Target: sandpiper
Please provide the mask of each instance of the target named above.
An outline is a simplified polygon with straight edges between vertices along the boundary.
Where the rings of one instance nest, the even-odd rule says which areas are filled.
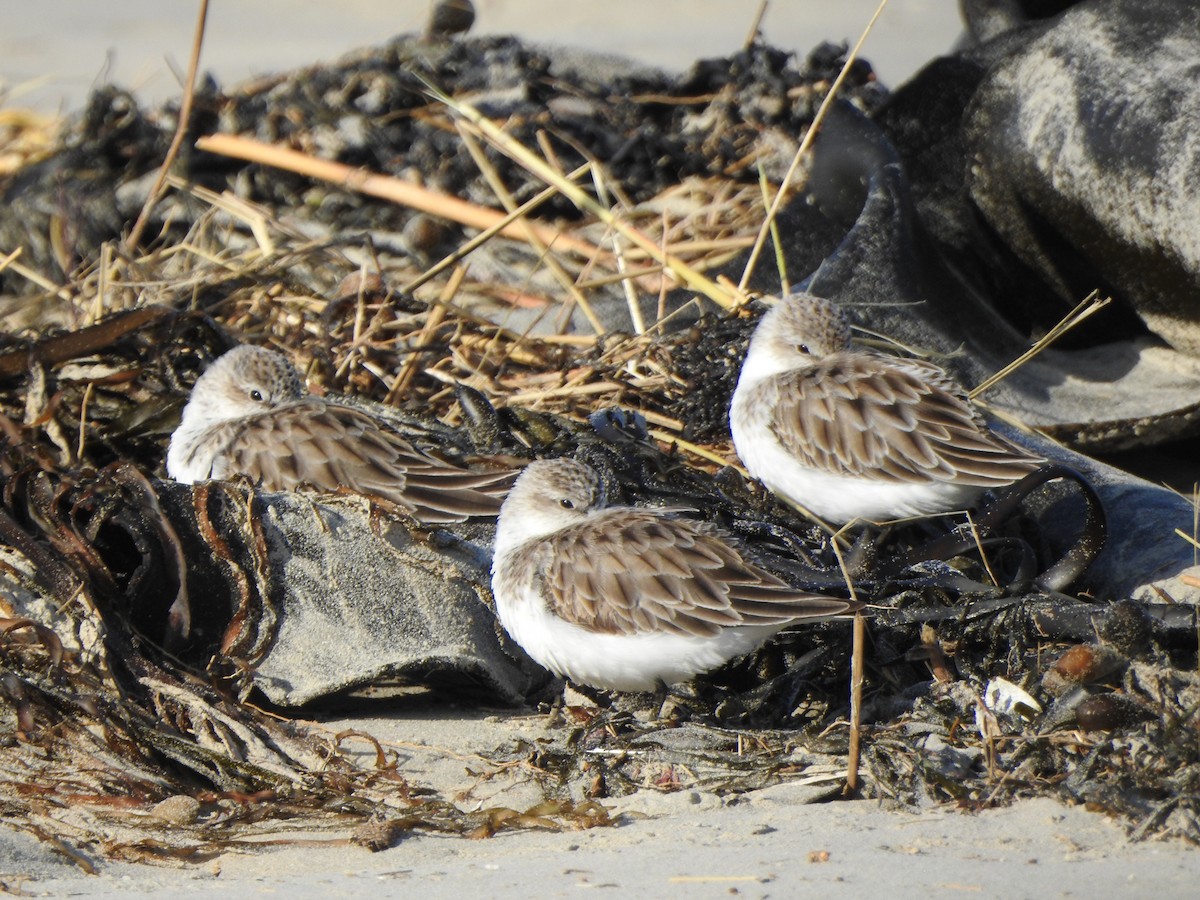
[[[764,315],[753,334],[729,413],[734,446],[749,472],[778,495],[829,522],[841,524],[860,519],[875,522],[969,508],[984,490],[1014,483],[1045,460],[992,432],[963,389],[943,370],[932,363],[850,349],[850,326],[842,311],[825,299],[799,292],[780,301]]]
[[[298,372],[282,354],[263,348],[243,345],[221,356],[198,379],[167,452],[167,471],[173,479],[186,483],[244,475],[271,491],[291,490],[304,486],[327,491],[345,488],[395,503],[426,524],[459,522],[470,516],[495,516],[514,475],[510,469],[477,471],[461,467],[416,446],[381,419],[360,409],[308,394]]]
[[[746,653],[786,626],[846,614],[860,607],[857,602],[814,594],[791,586],[746,559],[736,542],[716,527],[663,509],[606,505],[597,472],[585,464],[566,458],[532,462],[517,480],[503,506],[497,529],[492,583],[499,619],[510,635],[536,661],[556,674],[590,687],[628,691],[650,691],[688,679]]]

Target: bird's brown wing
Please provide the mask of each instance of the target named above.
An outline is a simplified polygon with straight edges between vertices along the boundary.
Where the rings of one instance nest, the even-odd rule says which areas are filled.
[[[269,490],[291,490],[305,485],[330,492],[342,487],[396,503],[426,523],[455,522],[475,515],[495,515],[516,474],[510,470],[475,470],[459,467],[416,448],[411,442],[363,411],[318,400],[304,400],[237,423],[212,474],[216,479],[243,473]]]
[[[547,601],[557,616],[588,629],[606,633],[665,632],[702,636],[713,636],[723,627],[746,625],[774,625],[847,613],[859,606],[850,601],[816,595],[792,587],[745,560],[739,551],[709,526],[648,510],[626,508],[607,511],[517,551],[527,557],[516,562],[541,580]]]
[[[808,467],[840,475],[866,477],[895,482],[951,481],[987,487],[1012,483],[1043,461],[990,431],[986,422],[952,380],[938,367],[920,362],[836,354],[805,370],[785,374],[763,385],[773,409],[771,429],[786,450]]]

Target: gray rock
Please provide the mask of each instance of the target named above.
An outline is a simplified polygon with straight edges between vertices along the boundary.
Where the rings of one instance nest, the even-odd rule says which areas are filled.
[[[992,68],[979,86],[967,112],[969,192],[986,218],[1018,256],[1070,305],[1083,283],[1111,286],[1119,301],[1133,307],[1151,331],[1176,349],[1200,357],[1200,244],[1194,224],[1200,216],[1200,202],[1193,188],[1200,175],[1200,86],[1194,74],[1200,56],[1200,6],[1163,0],[1135,4],[1102,0],[1079,4]]]
[[[519,703],[536,679],[537,668],[501,635],[490,600],[490,546],[494,527],[490,522],[429,531],[409,527],[404,519],[373,512],[365,498],[301,493],[256,494],[245,486],[213,484],[205,500],[194,502],[191,487],[165,482],[157,485],[165,514],[173,521],[189,560],[188,588],[196,641],[213,640],[212,629],[221,629],[222,655],[245,672],[244,691],[256,686],[274,703],[291,707],[393,676],[489,694],[505,702]],[[238,597],[238,609],[202,609],[205,598]],[[197,508],[214,525],[210,530],[198,523]]]
[[[917,216],[905,170],[886,136],[852,108],[840,106],[818,141],[809,186],[812,200],[836,219],[855,216],[842,242],[803,283],[808,290],[846,305],[858,322],[874,331],[945,357],[939,360],[967,385],[977,384],[1029,348],[1031,341],[998,313],[995,303],[941,256]],[[1200,360],[1173,350],[1149,337],[1136,338],[1072,350],[1050,348],[997,385],[982,399],[1080,450],[1106,451],[1143,446],[1194,432],[1200,417]]]
[[[279,624],[269,653],[254,670],[253,680],[274,702],[291,706],[393,674],[421,676],[435,671],[442,680],[454,673],[496,693],[503,701],[519,703],[530,685],[530,674],[500,644],[500,633],[490,601],[490,528],[480,528],[477,539],[461,538],[446,530],[423,535],[397,520],[381,521],[377,533],[362,501],[278,494],[267,497],[263,522],[272,574],[280,587]]]

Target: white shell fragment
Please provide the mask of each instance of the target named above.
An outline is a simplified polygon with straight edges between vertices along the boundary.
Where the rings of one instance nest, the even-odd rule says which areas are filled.
[[[1039,702],[1026,691],[1002,677],[995,677],[988,682],[984,695],[984,702],[988,709],[998,714],[1011,716],[1016,715],[1026,720],[1032,720],[1042,713],[1043,709]]]

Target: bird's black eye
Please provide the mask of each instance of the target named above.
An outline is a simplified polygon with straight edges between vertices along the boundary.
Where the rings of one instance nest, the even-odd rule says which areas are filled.
[[[805,355],[811,355],[811,352],[807,344],[803,343],[799,343],[797,346],[797,350],[801,353]]]
[[[573,510],[575,506],[574,502],[568,498],[562,498],[560,501],[560,505],[565,509]]]
[[[257,402],[261,402],[265,399],[263,393],[257,389],[252,389],[250,392],[250,397],[253,401]]]

